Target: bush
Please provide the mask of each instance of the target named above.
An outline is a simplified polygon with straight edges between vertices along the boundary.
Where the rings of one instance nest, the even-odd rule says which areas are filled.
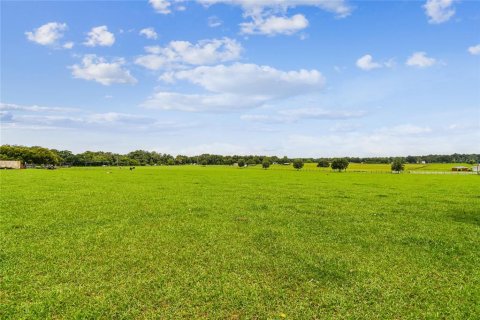
[[[404,162],[400,159],[396,159],[392,162],[391,166],[391,170],[394,172],[399,173],[403,171],[404,171]]]
[[[327,160],[320,160],[317,165],[317,167],[322,167],[327,168],[331,165],[330,164]]]
[[[299,170],[303,168],[304,164],[302,160],[301,159],[297,159],[293,161],[293,167],[297,170]]]
[[[270,166],[271,165],[269,160],[268,159],[264,159],[262,163],[263,170],[264,169],[268,169]]]
[[[238,167],[244,167],[245,165],[245,160],[243,159],[239,159],[237,163],[238,165]]]
[[[349,164],[348,160],[344,158],[340,158],[338,159],[334,159],[331,164],[331,168],[334,170],[343,171],[341,170],[346,170]]]

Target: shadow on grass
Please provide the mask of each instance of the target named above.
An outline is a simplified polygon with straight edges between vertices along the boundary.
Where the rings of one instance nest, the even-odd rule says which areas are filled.
[[[452,214],[451,217],[453,220],[457,222],[471,224],[480,227],[480,212],[467,211],[465,212],[460,212]]]

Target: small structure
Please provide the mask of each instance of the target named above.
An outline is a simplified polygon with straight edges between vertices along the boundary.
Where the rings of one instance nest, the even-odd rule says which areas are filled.
[[[0,169],[24,169],[25,167],[25,166],[22,161],[14,160],[0,160]]]
[[[458,166],[454,167],[450,170],[455,171],[470,171],[471,169],[467,167],[463,166]]]
[[[478,165],[474,165],[472,168],[472,171],[478,173],[480,173],[480,164],[476,164]]]

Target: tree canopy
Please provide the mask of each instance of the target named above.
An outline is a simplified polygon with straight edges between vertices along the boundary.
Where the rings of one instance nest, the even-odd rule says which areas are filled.
[[[304,165],[304,162],[300,159],[295,159],[293,162],[293,167],[298,170],[302,169]]]
[[[346,170],[349,164],[349,161],[345,158],[336,158],[338,159],[334,159],[331,164],[331,168],[334,170],[343,171],[341,170]]]

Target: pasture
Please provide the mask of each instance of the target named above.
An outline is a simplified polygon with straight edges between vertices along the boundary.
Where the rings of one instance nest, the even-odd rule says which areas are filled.
[[[474,319],[480,314],[480,177],[475,175],[440,175],[333,173],[329,170],[296,170],[274,166],[270,169],[222,167],[178,166],[174,167],[138,167],[134,170],[114,168],[76,168],[53,170],[22,170],[0,171],[0,319],[66,318],[179,319],[424,319],[429,318]]]

